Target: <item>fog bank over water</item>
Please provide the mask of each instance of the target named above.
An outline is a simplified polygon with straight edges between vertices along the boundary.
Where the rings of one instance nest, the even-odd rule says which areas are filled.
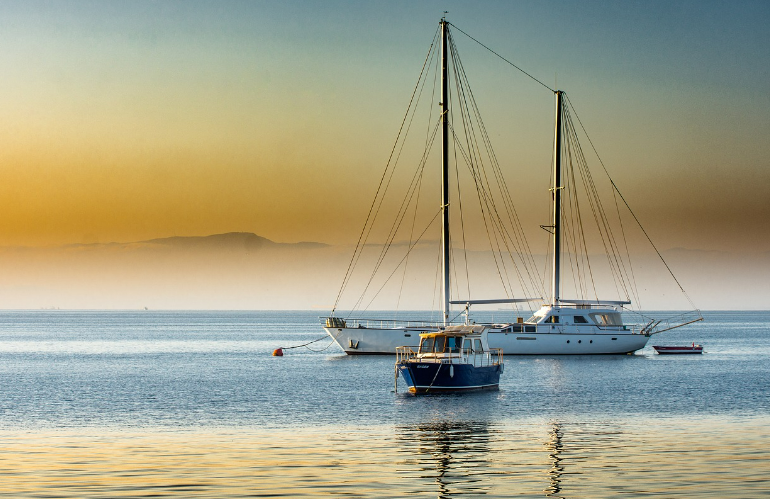
[[[333,307],[354,248],[309,242],[280,243],[249,233],[233,233],[202,237],[176,237],[137,242],[38,247],[0,247],[0,306],[5,309],[71,308],[76,309],[317,309],[321,313]],[[767,309],[770,296],[770,253],[743,254],[675,248],[663,252],[665,259],[696,306],[702,309]],[[437,249],[431,244],[420,244],[405,261],[408,272],[397,266],[405,252],[405,246],[394,248],[372,280],[359,308],[386,310],[431,309],[437,305]],[[683,310],[692,308],[656,255],[643,253],[633,259],[633,275],[642,308]],[[470,294],[477,299],[506,297],[489,251],[468,252],[470,286],[466,285],[463,257],[455,256],[453,293],[464,299]],[[352,308],[368,281],[380,247],[370,246],[364,252],[338,305],[341,310]],[[621,299],[607,269],[605,256],[592,257],[593,280],[600,299]],[[563,297],[576,298],[569,263],[565,263]],[[507,268],[516,296],[523,296],[510,263]],[[543,255],[535,258],[541,273],[545,265]]]

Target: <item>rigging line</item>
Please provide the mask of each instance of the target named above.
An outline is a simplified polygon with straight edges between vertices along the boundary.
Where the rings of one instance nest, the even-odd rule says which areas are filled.
[[[505,281],[500,270],[497,254],[492,246],[492,237],[490,234],[486,211],[484,208],[484,203],[488,204],[487,195],[482,186],[479,185],[480,179],[473,166],[472,162],[469,162],[469,158],[464,156],[474,182],[478,196],[480,210],[482,214],[482,218],[490,245],[491,252],[496,266],[497,271],[504,289],[507,296],[510,297],[508,290],[505,285]],[[454,128],[452,126],[452,134],[456,137]],[[461,147],[460,147],[461,152],[465,153]]]
[[[575,169],[573,163],[573,154],[571,148],[567,143],[567,154],[569,167],[565,178],[569,185],[566,190],[566,203],[562,203],[562,209],[569,211],[570,225],[569,229],[570,243],[573,247],[576,270],[577,270],[577,280],[574,284],[576,289],[576,295],[583,300],[587,294],[587,287],[584,279],[585,275],[584,271],[586,255],[586,251],[582,245],[583,238],[581,236],[583,229],[580,223],[580,209],[579,198],[577,190],[577,183],[575,179]]]
[[[622,256],[608,217],[604,209],[595,184],[592,179],[592,174],[582,151],[571,116],[568,111],[565,112],[566,120],[570,128],[570,140],[573,140],[580,155],[581,161],[581,173],[588,182],[591,187],[591,193],[595,198],[595,202],[598,207],[601,219],[607,234],[607,238],[612,254],[607,253],[608,259],[613,258],[619,281],[625,292],[626,298],[630,300],[629,290],[632,286],[625,263]]]
[[[406,254],[397,265],[382,285],[374,295],[364,310],[368,309],[368,308],[376,298],[407,257],[422,238],[425,233],[435,221],[442,210],[440,209],[427,225],[420,235],[414,243],[410,245],[409,249],[408,249]]]
[[[459,179],[459,171],[457,165],[457,141],[452,141],[456,179],[457,191],[457,196],[459,207],[461,231],[463,247],[463,258],[465,270],[467,296],[470,296],[470,283],[467,254],[467,248],[464,224],[464,214],[462,203],[461,185]],[[449,50],[448,64],[452,63],[452,68],[455,78],[453,82],[457,88],[458,97],[461,93],[461,81],[457,73],[457,65],[459,56],[450,33],[448,33]],[[447,107],[449,114],[449,121],[450,127],[454,120],[454,107],[449,105],[452,101],[452,89],[451,85],[447,85]],[[453,271],[455,275],[452,281],[455,287],[455,294],[459,297],[459,288],[456,267],[456,260],[454,257],[454,250],[452,249],[450,256]],[[451,232],[448,236],[450,240],[450,248],[452,248]],[[462,118],[464,113],[460,104],[460,112]]]
[[[508,220],[513,232],[515,238],[512,242],[523,265],[533,289],[538,289],[537,283],[540,277],[533,255],[519,218],[517,211],[515,207],[497,159],[494,158],[493,162],[498,180],[498,185],[502,193],[503,201],[508,216]],[[541,297],[545,291],[541,289]]]
[[[412,224],[410,231],[410,245],[413,239],[419,204],[423,175],[421,171],[418,181],[418,190],[417,199],[415,202],[414,214]],[[435,62],[436,66],[434,72],[432,91],[430,102],[435,102],[437,77],[439,72],[438,69],[438,63],[439,59],[435,50],[433,54],[431,65]],[[430,125],[433,120],[433,114],[432,111],[428,113],[424,149],[422,150],[428,150],[432,144],[431,135],[431,127]],[[400,301],[404,285],[408,263],[408,257],[407,259],[402,276],[402,280],[397,301],[396,308],[397,312],[400,305]],[[427,77],[423,84],[424,85],[427,81]]]
[[[493,229],[497,229],[492,216],[492,211],[497,212],[494,201],[491,197],[491,190],[487,179],[487,186],[484,185],[484,178],[486,178],[486,174],[478,145],[474,131],[473,124],[470,114],[467,97],[463,90],[468,87],[467,76],[464,72],[459,73],[462,64],[453,66],[456,76],[456,81],[461,80],[464,75],[464,79],[465,85],[458,88],[458,98],[461,103],[463,129],[469,149],[467,157],[471,165],[473,162],[473,157],[479,158],[477,162],[484,177],[479,176],[480,183],[476,183],[477,193],[482,194],[478,189],[481,184],[481,190],[488,194],[484,198],[490,218],[493,223]],[[505,275],[512,293],[512,288],[503,256],[498,237],[499,229],[492,232],[503,269]],[[509,291],[506,287],[506,280],[499,271],[499,264],[498,270],[506,295],[510,297]],[[492,250],[497,265],[497,255]],[[491,244],[492,240],[487,229],[488,236]],[[456,136],[454,128],[453,129],[453,136]],[[456,46],[452,45],[454,49],[456,52]],[[481,214],[486,214],[483,210]]]
[[[373,279],[393,240],[402,222],[406,212],[402,214],[400,210],[406,210],[408,207],[407,198],[411,199],[409,193],[414,187],[415,178],[418,173],[415,173],[404,200],[386,238],[386,240],[391,239],[382,248],[378,261],[373,271],[369,282]],[[402,141],[392,169],[378,206],[368,230],[364,243],[368,240],[369,235],[373,228],[375,220],[382,206],[386,194],[388,190],[394,175],[396,166],[399,161],[405,145],[405,137]],[[414,120],[416,109],[421,97],[427,78],[425,78],[422,85],[419,95],[412,112],[412,116],[407,127],[404,137],[408,135]],[[423,154],[422,162],[422,168],[424,168],[424,162],[427,161],[427,155],[431,145],[426,145],[426,149]],[[435,139],[435,134],[438,128],[438,121],[431,137],[431,141]],[[362,294],[356,304],[356,308],[363,298]],[[357,257],[360,258],[363,248]],[[355,310],[354,306],[351,312]],[[367,292],[365,288],[364,293]]]
[[[461,230],[463,247],[463,254],[466,278],[466,284],[467,296],[471,298],[469,272],[465,229],[464,222],[464,214],[462,202],[461,186],[459,176],[459,171],[457,157],[457,150],[456,141],[452,142],[453,147],[455,171],[457,188]]]
[[[631,271],[632,285],[632,289],[634,293],[634,299],[636,304],[640,310],[642,308],[634,273],[632,261],[630,257],[630,253],[627,242],[627,239],[625,235],[624,226],[619,208],[619,205],[617,199],[617,194],[613,188],[613,197],[615,204],[622,235],[626,252],[626,256],[629,263],[629,267]]]
[[[604,204],[599,196],[598,189],[593,181],[591,172],[584,158],[581,166],[585,181],[593,190],[591,194],[595,197],[595,202],[601,223],[604,228],[609,246],[607,257],[612,267],[616,283],[620,285],[623,289],[626,299],[631,300],[630,293],[630,282],[625,262],[619,250],[619,247],[606,210],[604,208]]]
[[[487,195],[491,201],[490,213],[494,213],[495,227],[501,236],[522,287],[527,288],[524,278],[514,257],[514,253],[508,244],[508,240],[513,245],[534,290],[538,288],[529,266],[534,262],[531,252],[524,249],[527,245],[516,211],[505,184],[504,177],[487,132],[479,109],[474,97],[464,69],[461,67],[471,106],[466,106],[473,110],[481,137],[487,153],[498,188],[501,192],[501,196],[505,210],[514,233],[515,239],[505,229],[505,224],[498,210],[491,191],[491,184],[487,176],[484,164],[479,155],[480,169],[487,181],[486,190],[490,191]],[[523,253],[529,255],[530,262],[522,256]],[[512,211],[515,215],[518,226],[514,221]],[[529,296],[535,296],[531,292],[526,291]],[[477,145],[475,150],[481,150]],[[503,263],[506,270],[507,276],[507,266]],[[525,245],[521,242],[523,238]]]
[[[463,255],[465,271],[467,297],[471,297],[470,286],[470,281],[468,264],[467,245],[464,221],[464,212],[462,202],[462,195],[457,156],[457,141],[452,141],[456,179],[457,189],[457,196],[459,208],[461,231],[463,247]],[[450,32],[448,32],[449,44],[450,49],[449,53],[455,78],[454,82],[458,89],[458,101],[462,102],[459,98],[461,94],[462,81],[457,71],[458,64],[460,64],[459,53]],[[449,107],[450,115],[450,124],[454,122],[454,114],[453,107]],[[464,114],[462,105],[460,105],[460,110],[461,116],[464,121]],[[448,98],[451,103],[451,93]],[[457,281],[455,277],[455,284],[457,289]],[[459,288],[456,293],[459,297]],[[451,86],[447,89],[451,92]]]
[[[408,208],[416,191],[418,183],[417,179],[421,179],[423,174],[424,170],[430,150],[431,142],[424,152],[406,195],[398,212],[395,220],[387,237],[375,266],[363,291],[359,297],[353,309],[354,310],[361,304],[368,289],[374,279],[390,248],[407,213]],[[438,120],[432,136],[434,140],[441,120]]]
[[[433,295],[431,305],[431,320],[434,320],[434,314],[438,311],[437,301],[439,301],[439,277],[441,273],[442,248],[441,244],[437,244],[436,261],[436,267],[434,275],[434,282]],[[438,322],[438,317],[434,321]]]
[[[638,316],[644,320],[648,321],[653,320],[653,318],[642,313],[641,309],[639,310],[631,309],[627,308],[623,305],[620,307],[632,314]]]
[[[564,235],[566,236],[565,246],[569,257],[570,266],[573,274],[573,284],[577,298],[584,298],[584,288],[580,263],[582,250],[579,239],[575,233],[581,229],[575,218],[579,211],[574,171],[572,152],[568,141],[565,141],[565,155],[567,168],[564,177],[564,201],[561,205],[562,211],[562,219],[567,220],[564,216],[565,211],[569,211],[569,219],[570,223],[565,225]],[[574,255],[569,252],[570,246],[573,249]],[[573,265],[573,255],[574,257],[574,268]]]
[[[588,274],[593,292],[594,298],[598,301],[598,293],[596,287],[596,282],[593,276],[593,272],[585,232],[585,226],[583,221],[582,212],[577,191],[577,182],[574,177],[574,168],[573,170],[573,179],[572,179],[575,191],[575,195],[576,199],[575,203],[576,207],[576,214],[580,237],[579,241],[581,245],[583,257],[584,265],[588,270]],[[588,293],[588,288],[586,283],[584,290],[587,297]]]
[[[577,200],[577,192],[575,192],[577,211],[577,216],[580,229],[580,233],[583,250],[584,250],[586,266],[588,267],[589,275],[596,300],[599,300],[595,282],[590,261],[585,234],[584,226],[582,218],[582,213],[579,207],[579,203]],[[575,191],[577,188],[577,184],[574,178],[574,170],[573,168],[572,180]],[[588,292],[586,288],[586,296]]]
[[[507,235],[516,250],[519,257],[530,280],[530,284],[535,284],[527,261],[522,256],[522,254],[528,254],[531,258],[531,253],[525,250],[526,239],[523,235],[523,231],[518,220],[518,216],[507,188],[503,174],[496,156],[476,102],[469,84],[466,82],[468,93],[485,148],[491,164],[494,177],[497,182],[497,186],[501,193],[501,196],[506,213],[515,237],[515,239],[511,237],[503,228],[505,224],[500,216],[498,211],[495,206],[495,211],[503,238]],[[509,253],[515,266],[516,266],[512,251],[508,248]],[[519,280],[523,285],[523,277],[519,272]],[[516,222],[514,224],[514,218],[511,213],[515,214]],[[537,289],[537,285],[533,285],[533,289]],[[482,166],[484,173],[487,169]],[[522,244],[522,237],[525,244]],[[493,196],[493,205],[495,205]]]
[[[638,300],[638,292],[633,274],[633,269],[623,224],[619,211],[619,207],[617,201],[617,194],[613,188],[613,199],[615,204],[619,222],[621,227],[621,232],[626,250],[626,257],[624,260],[620,246],[616,239],[614,232],[610,231],[610,239],[613,249],[613,255],[618,263],[618,272],[626,292],[628,298],[630,301],[629,293],[634,296],[634,300]],[[609,218],[602,206],[603,215],[606,219],[606,223],[609,224]],[[570,126],[574,127],[570,117]],[[590,172],[586,162],[585,168]],[[631,276],[629,276],[629,267],[631,270]],[[626,259],[628,262],[628,267],[626,264]]]
[[[371,227],[367,233],[366,230],[368,224],[388,170],[405,124],[421,81],[427,64],[433,51],[438,35],[439,29],[437,28],[433,35],[433,39],[430,46],[411,97],[405,114],[400,127],[394,144],[384,170],[361,232],[358,239],[354,252],[345,274],[344,278],[332,309],[332,314],[336,309],[338,304],[344,290],[348,282],[353,268],[360,257],[360,252],[363,249],[362,242],[365,233],[367,240]],[[358,258],[355,256],[358,252]]]
[[[402,204],[386,238],[386,244],[384,244],[379,256],[377,263],[370,277],[366,288],[363,293],[365,294],[368,287],[377,271],[389,248],[391,243],[397,232],[406,213],[401,211],[407,209],[408,205],[407,200],[412,198],[413,194],[409,194],[415,186],[415,179],[420,169],[425,167],[425,162],[427,159],[432,142],[435,138],[440,120],[437,120],[436,126],[434,127],[433,134],[430,133],[430,126],[428,129],[426,140],[428,140],[419,167],[412,179],[412,182],[407,190],[407,193]],[[376,212],[368,231],[364,242],[367,240],[373,228],[374,220],[377,216],[384,200],[385,193],[383,193]],[[405,135],[408,134],[414,120],[417,103],[415,107]],[[385,191],[386,193],[395,172],[395,165],[392,170],[386,186],[385,187]],[[398,155],[395,162],[397,164],[403,150],[406,141],[402,141]],[[363,299],[363,294],[362,294],[351,311],[351,314],[361,302]],[[363,251],[363,247],[359,253],[358,258],[360,258]],[[424,88],[427,78],[423,82],[423,88]],[[418,103],[422,93],[422,89],[418,101]]]
[[[465,310],[463,309],[455,316],[449,321],[449,323],[453,323],[456,319],[465,313]]]
[[[507,268],[503,258],[503,254],[497,234],[500,234],[507,251],[511,257],[512,262],[523,288],[525,288],[525,293],[529,295],[529,291],[515,261],[512,256],[513,254],[505,236],[506,232],[504,228],[504,224],[495,206],[491,193],[488,188],[484,188],[483,179],[478,168],[475,168],[472,158],[460,146],[460,150],[464,158],[475,183],[480,202],[487,206],[487,210],[481,209],[486,221],[487,212],[490,220],[493,226],[493,231],[497,252],[500,256],[504,271],[507,277]],[[502,280],[503,287],[508,291],[505,287],[505,280]],[[492,247],[493,257],[497,255]],[[487,234],[491,244],[493,239]],[[457,137],[453,127],[453,136]],[[512,287],[508,278],[508,287]]]
[[[556,91],[541,81],[519,67],[481,42],[470,35],[452,23],[447,23],[465,35],[469,38],[477,43],[501,59],[533,80],[549,90],[555,93]]]
[[[618,269],[616,260],[613,259],[616,254],[612,246],[610,237],[611,231],[607,225],[603,209],[594,184],[590,176],[590,171],[586,172],[581,163],[581,177],[598,231],[604,248],[604,252],[608,262],[613,279],[613,283],[619,296],[621,295],[618,283],[621,282],[621,287],[625,288],[622,282],[622,276]],[[568,129],[568,133],[567,140],[573,141],[576,139],[571,135],[572,130]],[[567,119],[565,114],[565,125]]]
[[[637,217],[613,180],[610,176],[590,137],[580,119],[576,109],[567,96],[567,101],[569,105],[573,110],[583,131],[588,139],[604,171],[611,183],[614,189],[618,194],[637,223],[647,239],[667,269],[674,280],[693,308],[697,309],[697,308],[692,301],[657,248]]]
[[[489,222],[493,224],[493,229],[495,229],[494,223],[495,221],[491,214],[486,214],[490,209],[489,195],[483,186],[480,175],[474,167],[471,160],[466,155],[461,146],[459,148],[468,166],[475,184],[482,216],[488,239],[490,243],[490,247],[499,276],[507,297],[511,297],[511,293],[506,286],[506,281],[503,277],[498,260],[498,252],[502,261],[502,252],[500,249],[495,230],[492,231],[495,236],[495,243],[498,247],[497,254],[492,244],[492,235],[490,235],[489,225],[487,219],[489,216]],[[454,127],[451,127],[453,135],[457,139]],[[487,205],[487,210],[484,209],[484,205]]]
[[[573,145],[578,156],[578,165],[591,209],[605,249],[605,254],[608,260],[618,294],[621,294],[617,287],[619,282],[624,291],[624,295],[628,298],[628,294],[620,265],[617,260],[616,244],[600,198],[591,174],[574,130],[569,113],[565,109],[564,118],[566,137],[566,142]]]
[[[423,155],[404,199],[389,233],[385,243],[368,281],[364,289],[351,312],[357,308],[363,300],[365,294],[384,260],[387,253],[391,246],[407,212],[408,207],[414,195],[416,188],[416,179],[421,176],[426,164],[429,150],[425,150]],[[440,120],[438,120],[434,129],[433,136],[435,138]]]
[[[423,173],[421,170],[420,176],[418,180],[417,193],[417,198],[415,202],[414,214],[410,231],[410,235],[409,244],[411,245],[413,240],[414,232],[419,204],[421,189]],[[396,308],[396,314],[397,314],[399,306],[405,280],[406,273],[408,265],[408,253],[407,257],[404,267],[404,271],[402,275],[402,279],[397,301]]]
[[[492,203],[501,235],[505,241],[507,236],[516,249],[526,272],[534,289],[538,287],[529,267],[534,264],[534,268],[537,274],[537,269],[532,255],[525,237],[509,192],[507,190],[501,168],[494,152],[488,132],[486,130],[480,111],[473,95],[467,74],[458,55],[456,63],[459,69],[457,78],[462,80],[464,84],[462,88],[467,91],[467,98],[465,92],[463,92],[463,100],[470,124],[474,122],[470,118],[470,110],[472,109],[482,137],[482,140],[491,163],[494,175],[502,194],[503,204],[514,232],[516,239],[510,237],[503,228],[505,226],[494,203],[494,197],[492,197]],[[505,244],[512,262],[516,268],[520,283],[524,284],[523,276],[519,270],[511,251],[506,242]],[[451,39],[451,45],[456,53],[458,52],[453,39]],[[475,143],[475,134],[472,133],[473,141],[468,140],[469,145]],[[482,166],[482,171],[486,172],[480,155],[479,160]],[[522,257],[522,253],[528,254],[529,261]],[[513,222],[512,211],[515,216],[516,223]],[[467,104],[468,96],[471,106]],[[474,150],[480,151],[477,145]],[[524,244],[520,244],[523,238]]]
[[[582,213],[579,204],[579,199],[574,171],[575,170],[572,162],[574,157],[573,152],[572,142],[568,134],[565,142],[565,148],[570,152],[568,152],[572,193],[575,207],[574,212],[577,218],[577,222],[578,232],[580,236],[576,244],[582,243],[581,248],[582,256],[588,269],[594,293],[594,297],[598,300],[598,292],[597,294],[590,263],[582,218]],[[581,288],[588,295],[587,287]],[[568,125],[566,118],[563,122]],[[579,143],[578,148],[579,153]]]
[[[564,141],[564,156],[567,168],[564,177],[564,201],[561,205],[562,213],[562,219],[566,221],[564,225],[565,245],[566,248],[572,247],[574,254],[570,254],[568,249],[569,260],[573,276],[573,283],[576,295],[580,298],[584,298],[585,287],[583,280],[583,273],[581,267],[583,253],[578,235],[582,228],[576,220],[576,215],[579,214],[579,208],[577,190],[574,173],[573,152],[568,141]],[[568,211],[569,219],[563,215],[565,211]]]
[[[497,226],[493,212],[497,217],[497,222],[500,223],[500,217],[492,195],[491,185],[489,182],[478,142],[474,123],[478,123],[480,133],[483,122],[472,95],[467,75],[460,60],[458,50],[458,63],[455,69],[458,77],[464,84],[461,88],[460,99],[463,111],[463,128],[469,149],[468,154],[471,164],[476,157],[476,171],[483,173],[483,177],[479,175],[481,189],[487,193],[484,197],[490,219],[493,223],[493,234],[507,284],[511,291],[513,290],[499,239],[502,238],[505,245],[505,230]],[[489,154],[489,146],[485,141],[484,143],[487,148],[487,154]],[[471,112],[472,108],[476,121],[472,119]],[[457,51],[453,41],[453,49]],[[505,289],[505,280],[502,285]],[[518,274],[520,282],[522,277]],[[468,105],[469,99],[472,105]]]
[[[543,263],[544,267],[543,278],[543,286],[545,290],[546,283],[545,280],[552,277],[553,269],[549,265],[553,258],[552,248],[553,244],[552,238],[554,238],[555,234],[549,231],[547,236],[546,247],[546,251],[545,258]],[[553,301],[553,296],[551,296],[551,301]],[[553,211],[551,208],[551,215]],[[544,297],[548,295],[544,295]]]
[[[461,63],[459,59],[459,52],[451,37],[449,46],[452,50],[453,72],[455,76],[455,84],[457,87],[457,97],[460,104],[460,113],[465,139],[469,149],[466,156],[466,154],[461,145],[459,146],[455,129],[452,123],[450,123],[455,146],[455,152],[459,148],[463,156],[470,165],[474,164],[473,158],[477,155],[475,153],[478,149],[474,147],[473,135],[471,132],[472,123],[468,111],[467,101],[465,98],[462,75],[459,70]],[[493,248],[493,255],[504,289],[505,283],[501,273],[500,273],[496,255]],[[491,245],[491,239],[487,226],[487,233]],[[476,183],[477,194],[479,189],[478,182]],[[482,207],[482,216],[486,215]],[[508,292],[506,288],[506,296]]]
[[[372,279],[386,255],[399,230],[415,192],[420,182],[426,164],[431,142],[428,147],[420,161],[400,207],[396,215],[396,217],[386,237],[386,242],[383,246],[372,274]],[[434,138],[440,122],[437,121],[433,136]]]

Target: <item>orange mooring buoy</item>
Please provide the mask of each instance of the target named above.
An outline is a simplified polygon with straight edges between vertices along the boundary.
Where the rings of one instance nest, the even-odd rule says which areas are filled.
[[[283,356],[283,352],[282,348],[278,348],[274,350],[272,354],[274,356]]]

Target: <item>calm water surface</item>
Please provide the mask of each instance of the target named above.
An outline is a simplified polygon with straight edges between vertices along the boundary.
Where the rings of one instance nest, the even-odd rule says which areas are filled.
[[[40,312],[2,312],[0,329],[0,497],[460,497],[770,497],[770,312],[711,312],[704,323],[655,336],[650,344],[705,344],[703,356],[656,356],[649,347],[631,356],[566,357],[508,357],[499,392],[419,397],[394,392],[393,357],[347,357],[324,339],[305,348],[287,350],[284,358],[271,357],[271,350],[311,341],[323,335],[315,312]]]

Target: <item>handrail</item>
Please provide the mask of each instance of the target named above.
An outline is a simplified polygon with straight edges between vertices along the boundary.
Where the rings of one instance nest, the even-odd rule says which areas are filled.
[[[643,329],[644,333],[650,336],[656,334],[704,320],[699,310],[695,310],[667,318],[655,321],[654,324],[652,322]]]
[[[626,324],[612,325],[586,324],[540,323],[536,324],[528,323],[517,323],[497,324],[495,328],[512,328],[507,333],[516,334],[539,333],[547,333],[564,334],[563,327],[595,328],[608,334],[624,331],[629,331],[633,334],[641,334],[648,335],[655,334],[695,322],[703,320],[699,313],[697,317],[688,317],[698,312],[692,312],[659,321],[652,321],[646,324]],[[433,332],[445,328],[444,324],[431,321],[419,321],[388,319],[344,319],[337,317],[319,317],[322,325],[328,328],[376,329],[394,329],[399,328],[424,330],[420,332]],[[526,330],[533,327],[535,330]],[[460,321],[454,324],[462,324]]]
[[[427,363],[431,363],[452,364],[454,359],[470,363],[477,367],[480,367],[503,364],[503,353],[501,348],[491,348],[481,352],[462,350],[458,353],[454,355],[450,353],[446,356],[435,356],[429,357],[425,356],[419,357],[420,362]],[[396,364],[405,363],[411,360],[418,358],[418,352],[409,346],[400,346],[396,348]]]
[[[324,327],[349,328],[389,329],[401,327],[408,328],[436,330],[444,327],[443,322],[429,321],[397,320],[399,319],[366,319],[362,318],[350,319],[344,319],[337,317],[319,317],[321,323]],[[462,324],[459,321],[455,324]]]

